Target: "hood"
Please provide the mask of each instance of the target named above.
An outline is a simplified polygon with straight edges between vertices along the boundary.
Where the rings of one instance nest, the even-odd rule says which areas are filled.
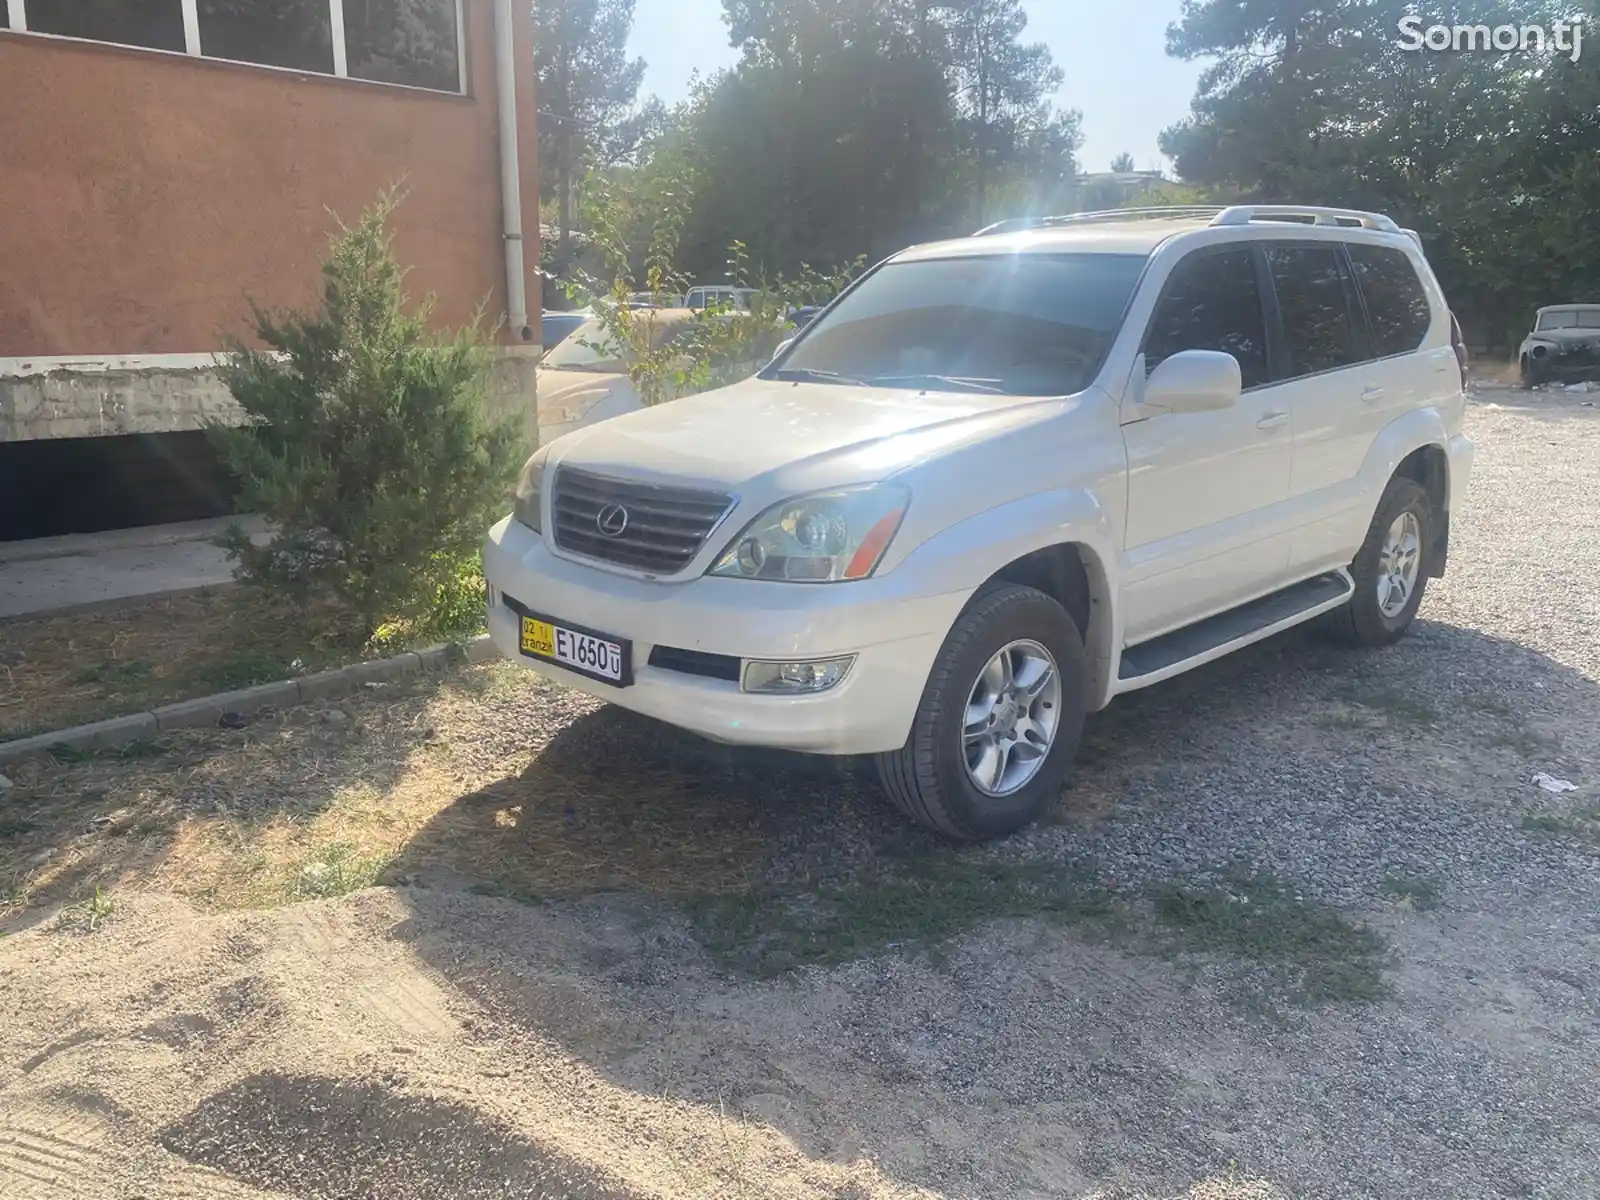
[[[1585,345],[1600,341],[1600,328],[1562,328],[1531,332],[1523,343],[1541,341],[1560,346]]]
[[[541,367],[536,373],[537,403],[541,425],[554,426],[580,421],[592,406],[621,386],[630,386],[627,374],[572,370],[549,369]]]
[[[880,480],[905,467],[960,444],[1059,411],[1061,402],[990,394],[942,393],[752,379],[730,387],[629,413],[561,438],[552,451],[552,461],[632,478],[735,490],[767,477],[781,491],[823,488]]]

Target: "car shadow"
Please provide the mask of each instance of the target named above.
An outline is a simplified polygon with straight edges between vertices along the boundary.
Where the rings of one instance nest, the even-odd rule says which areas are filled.
[[[1146,1014],[1152,1031],[1195,1018],[1193,1034],[1246,1052],[1215,996],[1185,988],[1178,975],[1085,940],[1038,959],[1038,938],[1004,926],[951,951],[958,965],[902,965],[900,955],[763,982],[730,971],[706,949],[680,902],[701,892],[804,894],[829,880],[891,871],[907,859],[949,853],[948,843],[909,826],[881,799],[864,764],[730,751],[611,708],[575,720],[520,774],[461,799],[414,839],[398,867],[410,916],[396,935],[504,1033],[508,1049],[529,1034],[551,1041],[625,1091],[673,1098],[778,1130],[811,1159],[869,1158],[895,1179],[933,1190],[979,1188],[1024,1126],[1058,1133],[1070,1161],[1060,1174],[1094,1186],[1180,1188],[1236,1158],[1236,1116],[1227,1088],[1208,1091],[1179,1068],[1186,1046],[1096,1043],[1094,1012]],[[1143,781],[1265,747],[1267,766],[1351,758],[1386,784],[1398,762],[1415,774],[1404,783],[1470,820],[1505,821],[1551,798],[1528,785],[1530,770],[1593,771],[1592,729],[1600,727],[1600,689],[1590,677],[1518,642],[1426,619],[1401,644],[1378,652],[1331,646],[1314,630],[1294,631],[1159,686],[1125,696],[1090,721],[1075,778],[1055,819],[1070,842],[1109,816],[1137,826],[1140,809],[1118,801]],[[960,1010],[1031,1012],[1039,989],[1067,989],[1062,1009],[1087,1021],[1013,1034]],[[995,1054],[981,1085],[952,1072],[935,1047],[951,1035],[986,1040]],[[1299,1076],[1292,1045],[1280,1062],[1254,1044],[1263,1078]],[[459,886],[463,881],[484,908],[464,936]],[[1351,839],[1386,839],[1389,828],[1374,816],[1372,827],[1343,831]],[[1358,1042],[1389,1018],[1350,1017]],[[455,879],[429,875],[447,845]],[[1298,865],[1288,857],[1260,865],[1293,879]],[[1105,1083],[1122,1075],[1142,1081],[1122,1094]],[[907,1133],[894,1114],[903,1108],[922,1133]],[[1296,1101],[1284,1092],[1279,1117],[1287,1121]],[[986,1131],[979,1147],[958,1131]]]

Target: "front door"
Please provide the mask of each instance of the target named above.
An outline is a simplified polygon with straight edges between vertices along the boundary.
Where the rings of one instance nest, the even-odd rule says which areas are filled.
[[[1240,603],[1286,583],[1291,533],[1285,520],[1292,456],[1291,418],[1285,386],[1271,383],[1258,257],[1249,247],[1198,250],[1180,262],[1165,283],[1143,346],[1146,371],[1171,354],[1188,349],[1224,350],[1239,360],[1244,391],[1237,405],[1212,412],[1141,415],[1122,426],[1129,464],[1127,518],[1123,565],[1124,644],[1133,645]]]

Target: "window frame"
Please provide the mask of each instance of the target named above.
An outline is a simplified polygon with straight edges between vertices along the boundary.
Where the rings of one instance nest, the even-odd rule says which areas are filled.
[[[903,252],[885,258],[866,271],[830,301],[820,307],[814,315],[754,377],[764,380],[775,380],[787,362],[821,323],[822,319],[883,270],[899,264],[938,261],[958,261],[1007,258],[1013,255],[975,250],[971,253],[936,254],[924,257]],[[1128,330],[1129,318],[1146,287],[1156,256],[1155,250],[1142,252],[1098,252],[1140,258],[1141,264],[1121,309],[1112,325],[1100,357],[1085,377],[1088,381],[1080,391],[1046,398],[1061,398],[1080,394],[1096,384],[1112,360]],[[1042,257],[1073,257],[1097,252],[1063,250],[1022,252],[1023,257],[1036,254]]]
[[[457,87],[453,91],[419,85],[361,78],[349,73],[344,19],[343,0],[324,0],[328,6],[334,70],[330,73],[204,54],[199,27],[199,0],[173,0],[180,5],[185,38],[185,49],[180,51],[30,30],[27,23],[27,7],[30,0],[4,0],[5,25],[0,27],[0,32],[91,45],[112,47],[119,50],[186,58],[293,74],[305,78],[338,79],[364,85],[398,89],[438,96],[470,97],[464,0],[446,0],[454,10]]]
[[[1377,354],[1377,337],[1373,326],[1370,306],[1348,248],[1354,243],[1340,241],[1341,260],[1349,281],[1355,292],[1363,318],[1366,332],[1366,357],[1361,361],[1383,361],[1415,353],[1425,345],[1434,319],[1433,301],[1425,283],[1410,255],[1398,247],[1383,246],[1370,243],[1359,243],[1375,250],[1389,250],[1401,257],[1424,298],[1429,310],[1429,323],[1424,328],[1415,345],[1406,350],[1383,355]]]
[[[1146,380],[1153,369],[1146,353],[1147,344],[1159,315],[1169,286],[1176,275],[1197,260],[1222,254],[1243,252],[1248,255],[1255,278],[1262,321],[1262,333],[1266,355],[1267,378],[1260,383],[1241,388],[1241,394],[1248,394],[1280,382],[1277,369],[1276,348],[1279,341],[1275,331],[1276,297],[1271,291],[1265,258],[1256,241],[1224,241],[1198,247],[1186,253],[1174,263],[1163,279],[1137,344],[1136,357],[1143,356]]]
[[[1264,300],[1268,307],[1268,342],[1272,384],[1277,385],[1320,377],[1373,362],[1372,347],[1365,309],[1360,304],[1360,299],[1343,240],[1322,239],[1270,238],[1252,242],[1258,261],[1258,276],[1263,277],[1268,290]],[[1269,248],[1308,248],[1333,250],[1337,261],[1346,313],[1349,322],[1355,358],[1350,362],[1312,372],[1295,373],[1281,306],[1267,254]]]

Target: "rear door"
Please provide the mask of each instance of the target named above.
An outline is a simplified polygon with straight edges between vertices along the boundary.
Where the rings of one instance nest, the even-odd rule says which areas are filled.
[[[1318,242],[1272,246],[1267,251],[1284,344],[1286,377],[1295,380],[1292,404],[1296,445],[1290,491],[1301,518],[1291,554],[1298,574],[1349,563],[1364,534],[1375,500],[1361,471],[1380,432],[1400,414],[1423,405],[1436,385],[1433,361],[1417,353],[1434,321],[1428,295],[1404,249],[1363,242]]]

